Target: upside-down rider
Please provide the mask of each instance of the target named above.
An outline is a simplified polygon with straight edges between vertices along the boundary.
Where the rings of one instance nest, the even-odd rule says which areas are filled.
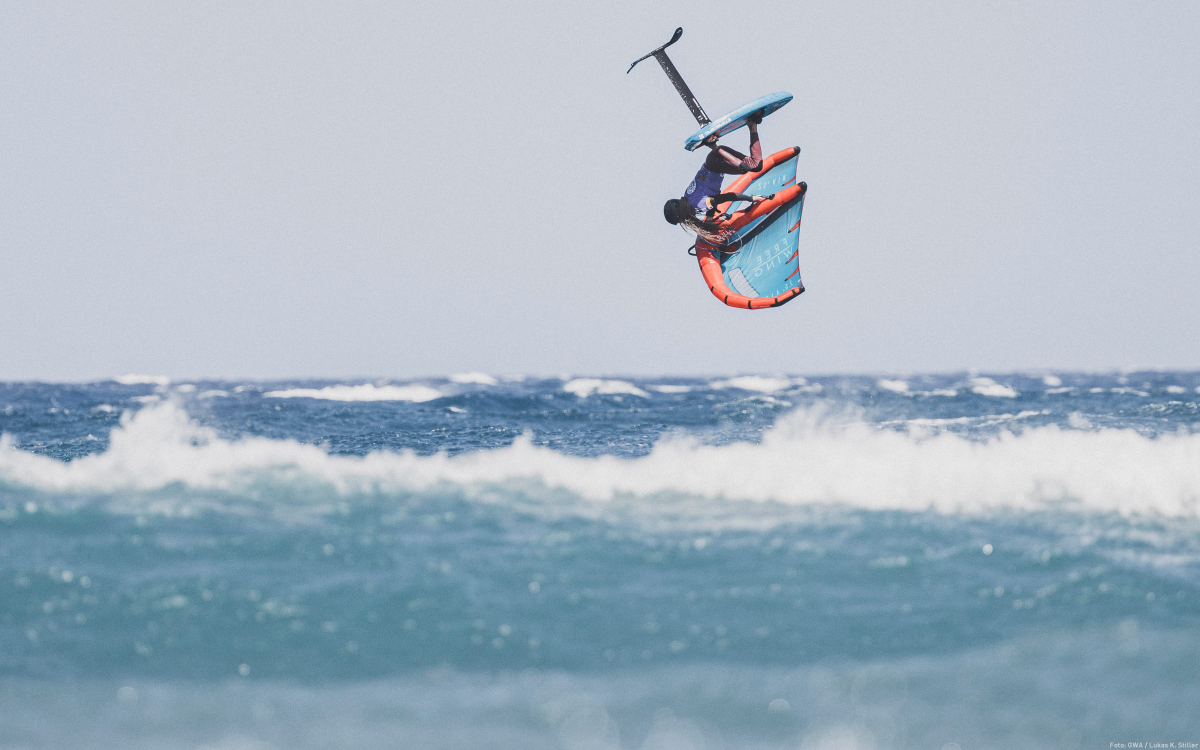
[[[667,200],[664,206],[664,218],[673,225],[678,225],[714,245],[722,244],[724,234],[718,224],[717,205],[731,201],[744,201],[755,203],[771,199],[775,195],[753,196],[737,193],[721,193],[722,176],[761,171],[763,166],[762,153],[757,127],[762,121],[761,111],[749,116],[747,123],[750,135],[750,155],[748,156],[726,146],[718,145],[718,136],[714,134],[703,143],[711,150],[682,198]]]

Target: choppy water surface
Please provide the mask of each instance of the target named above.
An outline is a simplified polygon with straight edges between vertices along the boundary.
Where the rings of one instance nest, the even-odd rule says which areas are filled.
[[[1108,747],[1108,742],[1200,743],[1200,373],[938,375],[885,378],[754,376],[717,379],[497,378],[476,373],[412,382],[180,382],[134,377],[89,384],[0,383],[0,748],[177,748],[897,748]]]

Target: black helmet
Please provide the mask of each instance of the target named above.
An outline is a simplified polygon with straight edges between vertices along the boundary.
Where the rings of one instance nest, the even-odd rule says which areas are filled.
[[[690,216],[694,216],[695,212],[687,201],[683,199],[669,199],[664,205],[664,216],[667,222],[673,225],[678,224]]]

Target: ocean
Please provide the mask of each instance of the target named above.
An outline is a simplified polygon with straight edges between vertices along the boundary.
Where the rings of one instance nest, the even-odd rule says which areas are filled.
[[[0,749],[79,748],[253,750],[300,748],[562,748],[566,750],[1107,748],[1200,743],[1200,372],[933,373],[889,377],[762,375],[714,378],[505,377],[474,373],[411,381],[179,381],[137,375],[90,383],[2,383],[0,391]]]

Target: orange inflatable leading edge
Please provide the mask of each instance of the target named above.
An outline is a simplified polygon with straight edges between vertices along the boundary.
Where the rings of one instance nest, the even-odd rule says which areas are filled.
[[[703,277],[711,292],[726,305],[742,309],[761,309],[779,306],[793,299],[805,290],[800,279],[795,238],[787,236],[799,230],[800,218],[798,210],[794,221],[785,227],[771,227],[772,234],[781,238],[766,253],[782,249],[787,258],[776,255],[757,260],[756,272],[766,264],[776,273],[792,269],[784,281],[795,285],[774,296],[748,296],[732,289],[726,282],[718,247],[701,240],[696,243],[696,255]],[[779,175],[769,175],[771,170],[795,158],[801,149],[793,147],[772,154],[766,158],[761,171],[740,176],[723,191],[728,192],[742,192],[757,180],[763,183],[756,192],[764,193],[783,178],[783,187],[775,190],[774,198],[754,204],[721,223],[721,227],[733,232],[776,210],[784,209],[784,213],[770,221],[773,226],[786,214],[788,204],[798,204],[801,210],[807,187],[804,183],[796,183],[794,168]],[[760,232],[767,227],[761,227],[750,231]],[[747,281],[746,288],[754,289]],[[727,253],[727,260],[734,256]]]

